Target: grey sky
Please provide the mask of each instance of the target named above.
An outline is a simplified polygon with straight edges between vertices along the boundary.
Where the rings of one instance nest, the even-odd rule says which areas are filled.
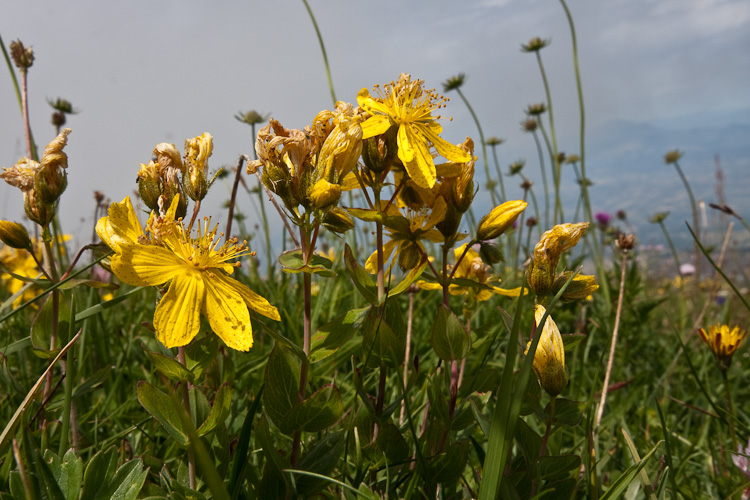
[[[184,139],[208,131],[215,137],[211,168],[235,164],[238,154],[251,152],[250,128],[232,118],[237,111],[270,112],[287,127],[300,128],[310,123],[317,112],[332,106],[319,46],[307,13],[301,1],[232,2],[152,1],[105,2],[93,0],[75,2],[4,0],[0,28],[5,45],[18,38],[35,49],[36,58],[29,80],[31,123],[40,148],[54,135],[45,98],[66,97],[82,114],[69,118],[69,186],[60,207],[65,230],[90,232],[94,189],[117,201],[134,191],[138,164],[149,160],[155,143],[174,142],[181,151]],[[519,157],[536,158],[532,141],[518,130],[526,105],[545,100],[535,56],[520,52],[520,45],[535,36],[552,39],[542,55],[551,84],[561,151],[577,152],[578,116],[568,26],[560,3],[548,0],[426,1],[310,1],[326,44],[338,99],[355,102],[358,89],[386,83],[405,71],[439,89],[444,80],[462,71],[469,76],[462,90],[477,111],[486,135],[507,139],[499,151],[503,168]],[[710,119],[726,125],[750,108],[750,57],[750,2],[744,0],[568,0],[577,28],[589,131],[617,119],[693,126]],[[10,167],[25,153],[22,124],[8,72],[0,78],[0,166]],[[475,125],[456,93],[443,114],[455,119],[444,123],[444,137],[458,143],[468,135],[478,140]],[[21,220],[21,193],[3,183],[0,187],[0,218]],[[225,187],[216,185],[202,214],[219,216],[221,203],[228,197]],[[249,203],[240,199],[242,210],[251,216]]]

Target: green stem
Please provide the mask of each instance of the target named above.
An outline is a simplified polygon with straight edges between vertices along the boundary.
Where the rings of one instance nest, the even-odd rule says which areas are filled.
[[[697,204],[692,190],[685,175],[680,167],[679,162],[675,161],[674,164],[678,174],[684,185],[690,200],[694,229],[699,236],[700,234],[700,221]],[[700,253],[698,247],[697,242],[694,242],[694,256],[696,271],[696,284],[698,284],[700,280]]]
[[[555,126],[550,87],[542,61],[540,51],[535,52],[542,79],[544,85],[549,117],[550,134],[552,146],[552,166],[554,174],[554,184],[556,201],[555,223],[562,222],[563,217],[561,207],[559,200],[560,196],[560,162],[557,161],[558,149],[556,138]],[[559,219],[557,217],[557,210],[560,206]]]
[[[539,159],[543,183],[545,198],[545,216],[544,227],[546,228],[550,227],[549,220],[549,208],[550,208],[548,184],[544,162],[544,158],[541,143],[538,136],[534,130],[532,133],[536,146]],[[541,223],[541,219],[539,222]]]
[[[675,264],[677,268],[677,275],[680,276],[682,275],[680,268],[681,268],[680,263],[676,249],[663,221],[660,221],[659,224],[664,234],[675,261]]]
[[[307,10],[313,24],[320,45],[323,58],[325,66],[327,76],[329,88],[334,105],[337,101],[333,85],[331,73],[326,51],[322,36],[315,18],[313,13],[307,1],[308,0],[302,0]]]
[[[501,169],[499,163],[496,151],[496,145],[492,145],[493,157],[495,167],[500,187],[502,199],[506,202],[507,198],[505,191],[503,177]]]
[[[456,88],[456,90],[468,109],[477,127],[482,147],[483,162],[485,171],[487,186],[490,192],[493,207],[497,205],[496,195],[492,186],[488,163],[485,139],[481,125],[476,114],[466,98],[459,88]],[[499,180],[502,184],[502,179]],[[505,196],[503,191],[503,197]]]
[[[197,486],[197,482],[195,465],[196,461],[192,446],[188,446],[188,463],[189,483],[191,490],[196,490]],[[186,414],[189,418],[193,419],[191,410],[189,386],[187,381],[182,382],[182,400]],[[178,347],[178,361],[187,368],[186,362],[185,347]]]
[[[732,445],[733,449],[736,449],[738,443],[736,435],[735,426],[736,415],[731,394],[731,390],[726,369],[721,369],[723,380],[723,382],[729,415],[728,421],[730,429],[730,433],[732,441]]]
[[[596,416],[595,424],[595,428],[599,427],[603,413],[608,391],[610,377],[613,365],[614,358],[624,297],[627,265],[627,250],[622,250],[621,273],[621,277],[617,307],[611,342],[610,350],[599,405]]]
[[[573,19],[565,0],[560,0],[562,6],[564,10],[569,24],[571,35],[573,63],[574,67],[579,105],[580,123],[580,149],[579,153],[581,168],[581,187],[587,220],[593,221],[593,217],[586,178],[586,163],[585,134],[585,109],[580,69],[578,55],[576,31]],[[605,277],[605,270],[602,251],[595,237],[593,237],[594,254],[598,274]],[[610,297],[609,285],[607,280],[602,279],[600,285],[601,291],[604,297],[605,310],[609,311]]]

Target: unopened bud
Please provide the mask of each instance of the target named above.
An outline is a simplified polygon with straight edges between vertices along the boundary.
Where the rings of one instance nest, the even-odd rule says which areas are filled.
[[[0,220],[0,240],[7,246],[17,249],[24,249],[32,252],[32,244],[26,228],[22,225],[15,222]]]
[[[383,134],[379,135],[363,140],[362,157],[363,161],[366,167],[373,172],[380,173],[385,169],[390,167],[395,159],[398,150],[397,137],[397,128],[391,127]]]
[[[553,397],[559,395],[566,386],[568,381],[568,376],[565,367],[565,359],[564,346],[560,332],[552,318],[548,316],[543,328],[536,326],[536,333],[540,336],[535,353],[532,366],[542,388]],[[539,325],[546,311],[543,306],[537,305],[535,309],[535,326]],[[532,341],[528,342],[525,354],[527,354]]]
[[[581,300],[593,294],[599,287],[594,275],[582,275],[578,274],[573,278],[563,293],[562,298],[566,301]],[[557,294],[574,273],[567,271],[559,274],[556,279],[551,290],[551,294]]]
[[[184,169],[183,181],[185,192],[189,197],[195,201],[199,201],[206,197],[210,185],[208,177],[208,159],[211,155],[213,150],[212,136],[208,133],[205,133],[192,139],[186,139],[184,148],[185,152],[183,161]]]
[[[10,54],[15,64],[22,72],[26,72],[28,68],[33,65],[34,57],[33,48],[31,47],[26,48],[20,40],[17,40],[10,43]]]
[[[149,209],[158,211],[158,202],[162,189],[162,184],[157,165],[152,161],[147,164],[141,164],[137,179],[139,192],[142,200]]]
[[[66,154],[63,150],[67,142],[67,137],[70,133],[72,129],[66,128],[51,142],[47,145],[42,155],[40,163],[41,167],[34,180],[34,188],[38,196],[43,203],[52,204],[56,203],[59,198],[65,190],[67,186],[67,177],[66,170],[68,163],[68,158]]]
[[[504,260],[502,252],[498,246],[489,243],[483,242],[480,245],[479,254],[483,262],[489,265],[493,265]]]
[[[354,228],[354,222],[346,211],[338,207],[334,207],[325,211],[322,217],[322,224],[327,228],[335,233],[342,234]]]
[[[323,208],[336,202],[340,199],[341,193],[341,186],[337,184],[333,184],[324,179],[320,179],[312,188],[309,194],[309,197],[313,204],[317,208]]]
[[[525,201],[519,200],[512,200],[504,203],[496,207],[488,214],[483,217],[478,224],[477,235],[477,240],[482,241],[491,240],[498,237],[511,227],[517,218],[528,205]]]

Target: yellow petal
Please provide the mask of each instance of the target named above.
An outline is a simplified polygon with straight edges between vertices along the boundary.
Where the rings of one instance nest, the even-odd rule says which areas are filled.
[[[154,317],[154,326],[157,338],[162,344],[169,348],[187,345],[197,334],[200,328],[200,312],[205,293],[203,281],[198,273],[185,275],[175,275],[168,291],[157,306]]]
[[[391,121],[387,116],[378,114],[370,117],[361,124],[362,132],[362,140],[385,133],[391,127]]]
[[[212,329],[225,343],[230,348],[243,351],[247,351],[253,345],[252,330],[248,308],[242,298],[226,280],[231,279],[223,275],[208,271],[203,274],[206,293],[205,312]]]
[[[133,286],[154,286],[163,284],[176,276],[199,273],[196,269],[186,264],[172,252],[165,248],[153,245],[138,245],[125,243],[120,246],[120,253],[114,256],[111,261],[112,272],[122,281]]]
[[[143,234],[143,230],[128,196],[121,203],[111,203],[108,212],[109,216],[101,219],[97,222],[96,231],[100,238],[111,248],[115,251],[119,251],[120,244],[125,243],[136,243],[139,237]]]
[[[439,154],[448,160],[454,162],[467,162],[471,160],[471,155],[463,149],[443,139],[432,130],[423,128],[426,138],[430,140]]]
[[[247,286],[232,278],[227,276],[220,277],[227,287],[231,287],[232,292],[240,296],[244,301],[247,307],[257,313],[277,321],[281,320],[279,313],[276,307],[272,306],[266,299],[252,291]]]
[[[377,263],[377,250],[370,255],[365,264],[365,269],[371,274],[376,274],[378,270]],[[390,240],[384,244],[383,249],[383,259],[384,263],[388,261],[397,245],[397,243],[392,240]]]
[[[398,155],[404,165],[409,176],[418,186],[427,189],[431,188],[435,185],[436,179],[436,169],[427,142],[412,130],[410,126],[400,125],[398,133]]]

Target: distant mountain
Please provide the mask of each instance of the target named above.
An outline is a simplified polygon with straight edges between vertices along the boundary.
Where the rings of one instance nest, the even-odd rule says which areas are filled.
[[[690,248],[693,242],[683,222],[692,222],[689,198],[674,166],[664,164],[664,156],[669,150],[677,149],[684,153],[679,163],[693,190],[696,200],[705,202],[709,227],[722,234],[726,229],[726,222],[721,223],[718,211],[708,208],[708,203],[719,203],[718,187],[722,188],[725,202],[741,215],[750,219],[750,123],[681,127],[679,122],[671,122],[661,125],[628,121],[616,121],[590,131],[588,138],[587,176],[595,183],[590,192],[593,210],[613,213],[621,209],[626,211],[630,220],[637,227],[642,243],[662,243],[664,238],[659,227],[648,222],[655,212],[670,211],[666,224],[676,245],[682,248]],[[748,232],[737,223],[734,235],[746,245],[748,241]],[[723,173],[723,183],[717,183],[716,155]],[[687,118],[686,123],[695,121]]]

